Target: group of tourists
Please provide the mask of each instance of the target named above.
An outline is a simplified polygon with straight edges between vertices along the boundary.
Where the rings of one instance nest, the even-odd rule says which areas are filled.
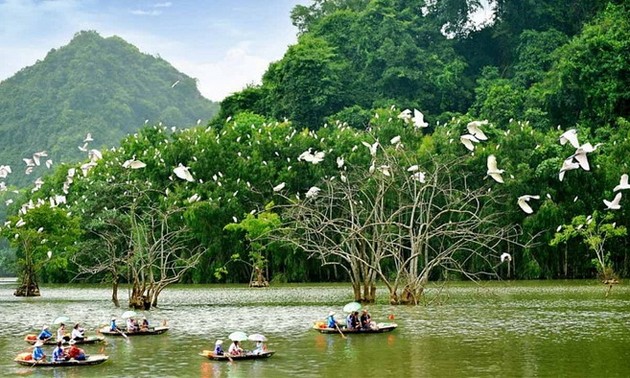
[[[376,323],[372,319],[367,309],[363,309],[363,310],[360,316],[358,311],[351,312],[347,315],[346,320],[346,330],[373,330],[377,328]],[[335,311],[330,311],[329,315],[326,319],[326,324],[328,328],[339,328],[339,323],[334,319]]]
[[[82,341],[85,337],[85,330],[81,327],[79,323],[75,324],[70,335],[66,334],[65,324],[62,322],[56,332],[56,342],[65,342],[73,340],[76,341]],[[44,343],[53,337],[52,333],[51,333],[49,328],[46,324],[42,329],[37,338],[38,341],[42,341]]]
[[[72,359],[80,361],[82,360],[86,360],[87,356],[84,351],[84,350],[76,346],[76,341],[72,339],[69,342],[69,347],[63,348],[63,341],[57,341],[56,347],[54,349],[52,355],[52,362],[58,362],[67,361]],[[46,361],[46,354],[43,349],[44,341],[40,340],[37,340],[32,351],[32,360],[36,362],[41,362]]]
[[[137,332],[144,332],[149,331],[149,323],[146,317],[142,317],[142,321],[140,322],[136,319],[129,317],[126,322],[126,332],[130,333]],[[122,332],[122,329],[119,328],[116,323],[116,317],[112,317],[110,324],[110,331],[115,332]]]
[[[251,351],[245,351],[241,346],[239,340],[233,340],[228,350],[227,354],[230,356],[238,356],[242,355],[246,353],[253,354],[259,354],[263,353],[266,349],[262,341],[256,341],[255,349]],[[220,339],[215,342],[214,354],[218,356],[225,355],[225,350],[224,352],[222,345],[224,341]]]

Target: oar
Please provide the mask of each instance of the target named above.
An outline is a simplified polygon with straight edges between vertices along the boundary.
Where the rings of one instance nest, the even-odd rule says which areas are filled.
[[[232,364],[234,362],[232,358],[230,357],[229,353],[224,353],[224,354],[228,359]]]
[[[335,322],[335,326],[338,331],[342,337],[342,338],[346,339],[346,337],[341,330],[337,324]]]
[[[116,331],[120,333],[126,340],[128,340],[128,336],[117,327],[116,326]]]

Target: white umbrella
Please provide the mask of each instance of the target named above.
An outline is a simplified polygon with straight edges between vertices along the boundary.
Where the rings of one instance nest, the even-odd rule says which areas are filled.
[[[253,341],[267,342],[267,338],[264,335],[260,334],[251,334],[250,336],[249,334],[248,340]]]
[[[239,331],[235,332],[234,332],[229,335],[228,338],[233,341],[243,341],[248,340],[248,337],[246,333]]]
[[[343,307],[343,312],[348,313],[357,311],[361,309],[361,304],[357,302],[350,302]]]
[[[54,318],[53,324],[70,323],[71,320],[70,319],[68,316],[60,316],[55,319]]]
[[[132,318],[137,316],[137,313],[134,311],[125,311],[121,316],[121,318],[125,319]]]

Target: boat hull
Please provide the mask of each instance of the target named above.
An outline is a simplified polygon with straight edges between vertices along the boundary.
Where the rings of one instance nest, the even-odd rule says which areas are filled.
[[[54,362],[48,361],[43,361],[35,362],[32,360],[26,360],[19,357],[13,360],[21,365],[33,367],[55,367],[78,366],[86,366],[97,365],[103,363],[107,361],[109,357],[105,355],[98,354],[96,355],[91,355],[85,360],[80,360],[82,361],[72,359],[67,361]]]
[[[212,360],[222,361],[226,361],[233,360],[245,360],[262,359],[266,359],[271,357],[276,351],[268,351],[262,352],[258,354],[251,353],[235,356],[230,356],[230,358],[224,354],[225,355],[216,355],[211,351],[204,351],[198,354],[202,356]]]
[[[332,328],[315,326],[312,328],[321,333],[326,334],[334,334],[339,333],[339,329],[343,334],[368,334],[383,333],[390,332],[397,328],[397,323],[378,323],[377,328],[373,329],[352,329],[352,330],[344,328]]]
[[[167,327],[156,327],[152,329],[145,331],[130,332],[122,331],[111,331],[108,327],[100,329],[100,333],[106,336],[123,336],[123,334],[130,337],[133,336],[144,336],[157,335],[162,334],[168,331],[170,329]]]
[[[106,337],[100,336],[91,336],[85,338],[81,340],[76,340],[76,345],[83,344],[92,344],[104,341]],[[28,335],[24,340],[28,343],[32,345],[38,340],[36,339],[30,338]],[[48,345],[56,345],[57,343],[55,339],[49,339],[43,344]],[[64,340],[63,344],[68,344],[70,340]]]

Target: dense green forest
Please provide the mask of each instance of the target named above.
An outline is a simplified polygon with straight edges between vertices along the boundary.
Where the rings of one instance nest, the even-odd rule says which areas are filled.
[[[168,230],[185,229],[188,248],[204,247],[195,266],[180,277],[185,282],[248,282],[254,266],[262,267],[268,280],[296,282],[371,279],[408,287],[413,279],[423,286],[424,279],[543,278],[616,278],[630,275],[627,230],[630,218],[622,176],[629,173],[630,125],[628,121],[630,38],[628,10],[625,2],[597,1],[490,1],[496,19],[481,26],[470,21],[479,1],[317,0],[309,6],[297,6],[291,15],[300,37],[280,61],[272,63],[258,86],[247,87],[223,100],[219,115],[206,126],[174,131],[155,123],[124,139],[118,149],[107,151],[85,173],[68,178],[75,165],[59,166],[38,191],[26,193],[13,207],[13,215],[2,231],[17,250],[18,263],[29,250],[44,281],[65,282],[78,276],[97,281],[130,280],[132,267],[169,244]],[[78,237],[54,239],[53,224]],[[49,205],[71,180],[64,204]],[[188,264],[196,255],[182,251],[173,264]],[[522,210],[516,200],[530,194],[531,214]],[[478,238],[502,232],[494,245]],[[421,213],[429,214],[438,206],[443,213],[424,220]],[[346,225],[349,218],[362,228],[358,231]],[[580,140],[560,143],[560,135]],[[510,253],[511,260],[499,259],[502,253]],[[347,201],[347,207],[330,205]]]
[[[10,166],[14,173],[2,180],[9,186],[24,187],[46,173],[45,161],[50,159],[55,164],[62,162],[76,162],[86,158],[88,151],[80,151],[88,132],[95,139],[88,144],[87,149],[109,148],[126,135],[134,132],[148,120],[152,123],[162,122],[166,125],[180,127],[193,125],[199,118],[206,122],[216,114],[218,105],[202,97],[197,89],[195,80],[178,71],[163,59],[142,53],[135,47],[118,37],[103,38],[95,31],[84,31],[76,34],[68,45],[50,51],[44,59],[22,70],[0,83],[0,164]],[[22,159],[42,151],[48,152],[28,175],[23,174],[27,167]]]

